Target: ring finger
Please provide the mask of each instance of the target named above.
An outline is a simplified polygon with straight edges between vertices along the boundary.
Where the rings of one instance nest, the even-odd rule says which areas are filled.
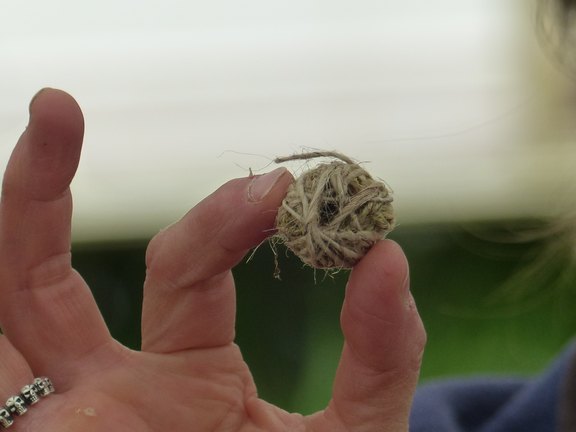
[[[6,336],[0,334],[0,411],[5,408],[1,405],[6,404],[8,399],[19,394],[23,387],[33,382],[34,377],[32,372],[23,356],[15,349]],[[0,424],[4,425],[2,422],[8,421],[2,417],[4,417],[2,412],[0,412]]]
[[[33,381],[33,375],[26,361],[20,353],[15,349],[6,336],[0,334],[0,402],[11,395],[15,390],[19,390],[24,385]]]

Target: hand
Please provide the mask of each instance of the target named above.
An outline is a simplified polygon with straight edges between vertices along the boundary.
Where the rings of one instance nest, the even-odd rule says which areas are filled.
[[[84,280],[71,268],[70,229],[72,202],[69,186],[77,168],[83,135],[83,116],[75,101],[64,92],[47,89],[39,93],[30,105],[30,123],[14,150],[5,173],[0,208],[0,323],[5,336],[0,336],[0,397],[2,402],[38,376],[51,377],[57,391],[29,408],[28,413],[16,418],[12,431],[68,431],[157,432],[309,431],[322,432],[357,431],[408,431],[407,420],[425,339],[424,331],[409,291],[407,262],[400,248],[390,240],[378,243],[351,273],[340,320],[346,341],[335,380],[332,399],[327,409],[308,417],[286,412],[258,398],[252,377],[234,340],[235,304],[234,284],[230,269],[270,233],[277,209],[292,178],[283,168],[265,176],[232,180],[192,209],[183,219],[158,234],[148,246],[142,325],[142,351],[132,351],[112,339]]]

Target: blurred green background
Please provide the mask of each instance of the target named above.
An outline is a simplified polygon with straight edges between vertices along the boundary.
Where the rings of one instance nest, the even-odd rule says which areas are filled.
[[[450,375],[489,374],[533,374],[541,370],[576,331],[576,316],[573,312],[576,296],[573,286],[571,239],[565,231],[549,229],[546,224],[526,221],[504,221],[491,223],[456,225],[418,225],[399,228],[390,236],[402,245],[410,261],[413,293],[428,332],[429,340],[422,371],[422,381]],[[262,397],[287,409],[309,413],[323,407],[328,400],[342,342],[338,319],[348,272],[329,277],[302,266],[299,260],[290,254],[280,253],[281,282],[273,278],[274,264],[271,249],[260,246],[251,261],[241,263],[234,271],[237,283],[238,309],[237,340],[253,373]],[[114,244],[75,244],[73,253],[75,267],[89,282],[115,337],[133,348],[139,347],[139,324],[146,241]]]

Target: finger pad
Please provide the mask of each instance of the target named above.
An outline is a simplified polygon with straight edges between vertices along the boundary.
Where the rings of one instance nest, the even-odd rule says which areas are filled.
[[[408,265],[401,248],[394,242],[386,240],[377,244],[353,270],[347,289],[346,298],[341,317],[343,331],[349,344],[360,354],[378,362],[383,352],[391,346],[397,346],[404,336],[406,321],[409,314],[408,309],[409,296],[408,289]]]
[[[360,285],[366,290],[388,293],[403,289],[407,281],[409,273],[407,260],[400,246],[392,240],[384,240],[377,243],[353,270],[350,279],[351,286]]]
[[[80,108],[74,99],[66,93],[58,90],[44,89],[34,98],[30,106],[30,121],[27,129],[20,140],[12,158],[10,165],[15,165],[13,170],[8,169],[8,177],[6,181],[20,189],[24,188],[31,198],[43,200],[52,199],[65,191],[76,171],[79,161],[84,130],[84,121]]]

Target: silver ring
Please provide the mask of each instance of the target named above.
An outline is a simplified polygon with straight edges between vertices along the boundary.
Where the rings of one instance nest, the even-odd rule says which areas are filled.
[[[28,410],[28,408],[37,403],[43,398],[48,396],[55,391],[55,389],[50,379],[46,377],[39,378],[35,378],[32,384],[27,385],[22,388],[20,394],[8,398],[4,406],[0,407],[0,425],[3,430],[13,425],[15,417],[25,414]]]

